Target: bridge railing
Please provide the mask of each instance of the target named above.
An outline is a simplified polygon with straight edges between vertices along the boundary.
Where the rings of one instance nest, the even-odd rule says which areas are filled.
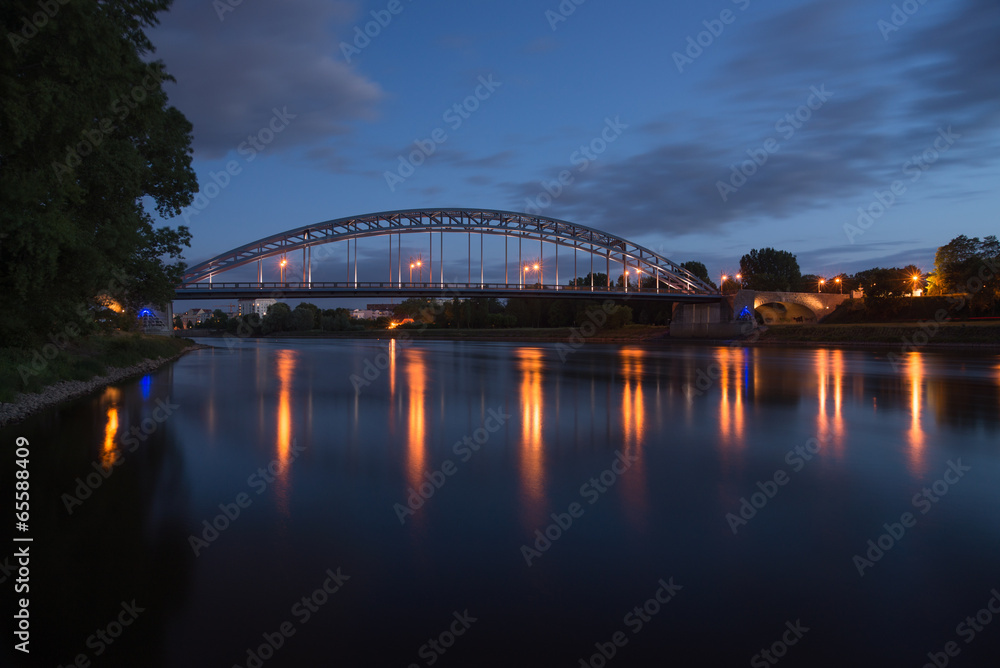
[[[296,290],[318,290],[395,289],[401,292],[436,290],[444,292],[451,290],[501,290],[505,291],[522,290],[538,290],[567,292],[618,293],[622,294],[667,292],[678,293],[693,293],[695,291],[671,289],[670,286],[654,287],[617,286],[595,285],[574,286],[554,284],[526,283],[481,283],[427,282],[367,281],[311,282],[292,281],[284,282],[251,282],[200,282],[181,285],[177,288],[187,291],[210,292],[214,290],[236,290],[240,289],[265,291]]]

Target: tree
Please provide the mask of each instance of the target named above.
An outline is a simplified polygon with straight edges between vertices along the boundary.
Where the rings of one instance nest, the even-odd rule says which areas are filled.
[[[432,304],[428,299],[414,297],[407,299],[400,304],[395,306],[393,310],[393,316],[397,319],[411,318],[415,321],[420,320],[425,311],[431,308]]]
[[[695,275],[698,278],[708,284],[714,289],[718,289],[715,283],[710,279],[708,271],[706,267],[703,263],[696,261],[688,261],[680,264],[679,266]]]
[[[291,313],[290,328],[295,331],[306,331],[314,329],[315,315],[311,309],[307,308],[302,308],[300,304]]]
[[[220,309],[215,309],[211,317],[205,320],[204,327],[206,328],[218,330],[223,330],[227,328],[228,324],[229,316]]]
[[[902,296],[910,290],[901,268],[881,268],[877,267],[855,273],[854,278],[864,293],[866,299],[871,299]]]
[[[978,307],[988,307],[1000,298],[1000,242],[993,234],[981,240],[977,237],[970,239],[963,234],[938,249],[935,256],[935,270],[934,274],[936,287],[943,293],[969,293],[973,295],[973,303]]]
[[[793,287],[795,292],[822,292],[826,287],[826,279],[818,275],[810,274],[800,275],[800,277]],[[824,281],[821,285],[820,281]]]
[[[923,288],[924,284],[924,275],[922,270],[915,265],[911,264],[901,268],[901,278],[906,283],[907,291],[911,297],[917,289]]]
[[[320,327],[320,311],[319,307],[311,303],[303,302],[296,306],[296,310],[301,309],[306,309],[312,313],[312,320],[308,327],[303,328],[305,329],[315,329]]]
[[[322,330],[327,331],[344,331],[352,329],[353,325],[350,315],[350,311],[344,308],[322,310],[320,318],[320,325]]]
[[[591,281],[593,278],[593,286],[595,289],[602,288],[606,288],[608,285],[608,277],[606,273],[589,273],[583,277],[578,277],[570,280],[569,285],[573,286],[590,288],[592,284]]]
[[[776,250],[772,248],[763,248],[759,250],[753,249],[740,259],[740,268],[744,287],[753,290],[778,291],[791,291],[801,278],[801,273],[795,256],[789,252]]]
[[[6,46],[0,52],[0,298],[3,309],[20,315],[0,321],[0,341],[22,344],[66,324],[66,319],[91,320],[94,296],[106,292],[132,312],[147,301],[163,307],[184,265],[164,262],[163,257],[176,261],[191,238],[186,228],[157,228],[143,202],[145,198],[162,218],[175,216],[190,203],[198,185],[191,164],[191,124],[169,103],[161,84],[172,80],[162,62],[148,58],[154,48],[142,30],[158,23],[156,14],[167,9],[171,0],[107,0],[103,2],[58,3],[58,13],[28,39],[22,39],[22,19],[38,14],[38,4],[29,0],[8,0],[0,5],[0,25],[6,26]]]
[[[278,302],[268,307],[267,312],[262,320],[262,331],[265,335],[276,332],[289,331],[292,326],[292,312],[288,305],[282,302]]]

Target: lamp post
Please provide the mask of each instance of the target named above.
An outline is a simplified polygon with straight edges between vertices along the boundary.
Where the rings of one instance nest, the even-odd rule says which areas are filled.
[[[919,280],[920,282],[920,276],[916,275],[915,274],[912,278],[913,284],[911,291],[911,297],[915,296],[915,291],[917,288],[917,284]]]
[[[283,257],[280,262],[280,279],[283,284],[285,279],[284,280],[285,267],[288,261]]]
[[[742,277],[741,273],[736,273],[735,278],[737,285],[737,291],[741,290],[742,285],[741,280],[742,282]]]
[[[842,287],[842,280],[840,277],[836,277],[835,281],[838,285],[840,294],[844,293],[843,292]]]
[[[817,290],[818,293],[822,291],[822,286],[825,285],[826,280],[821,278],[820,280],[819,278]]]
[[[418,255],[416,259],[411,256],[410,261],[410,282],[412,285],[412,271],[414,267],[418,268],[418,281],[422,283],[422,258]]]

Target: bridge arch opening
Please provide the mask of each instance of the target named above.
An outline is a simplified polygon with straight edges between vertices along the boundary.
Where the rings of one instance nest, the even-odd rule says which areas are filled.
[[[801,304],[792,302],[770,302],[755,306],[755,315],[760,323],[767,325],[774,324],[814,324],[818,322],[817,314],[811,309]]]

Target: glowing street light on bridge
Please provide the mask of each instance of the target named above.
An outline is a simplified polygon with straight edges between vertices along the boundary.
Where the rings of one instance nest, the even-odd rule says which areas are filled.
[[[527,275],[531,270],[538,271],[539,269],[539,264],[535,263],[537,264],[531,265],[525,265],[523,269],[523,273],[520,274],[522,288],[526,283],[527,279]]]
[[[841,295],[843,291],[842,288],[842,278],[838,277],[834,279],[836,280],[834,281],[838,284],[840,293]]]
[[[825,284],[825,279],[820,278],[818,282],[818,286],[817,291],[818,293],[822,291],[823,284],[824,286]]]
[[[280,280],[283,284],[285,279],[284,276],[285,272],[285,268],[287,264],[287,260],[283,257],[280,262]]]
[[[409,282],[412,283],[412,271],[415,266],[419,269],[418,280],[422,283],[422,259],[418,259],[414,260],[411,257],[411,261],[409,267]]]

